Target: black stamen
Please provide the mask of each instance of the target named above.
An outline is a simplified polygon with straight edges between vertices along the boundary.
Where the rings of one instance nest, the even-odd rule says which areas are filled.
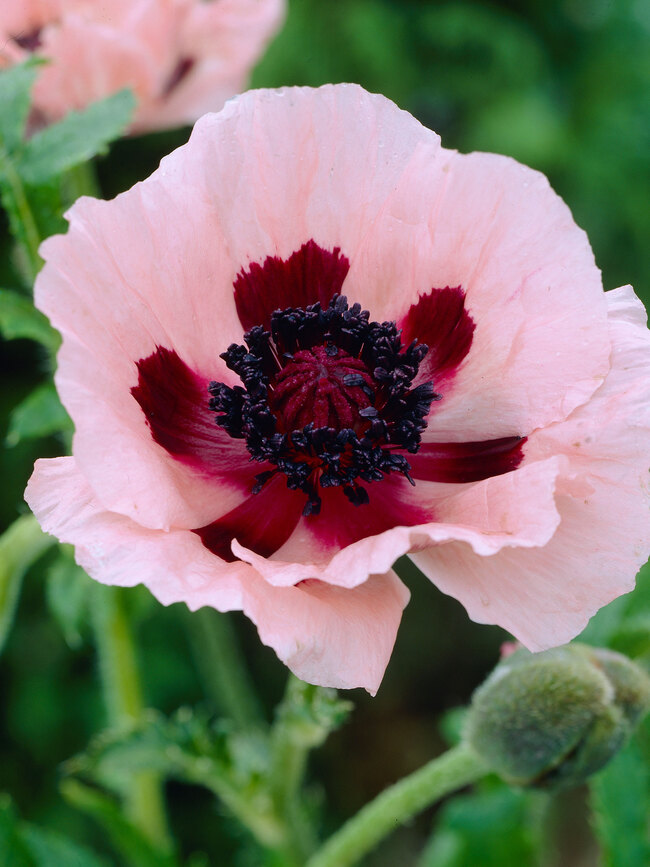
[[[367,490],[358,482],[377,482],[393,471],[401,473],[414,485],[407,458],[394,450],[417,453],[432,401],[441,399],[429,382],[411,388],[428,347],[415,341],[404,349],[395,322],[372,322],[358,303],[349,308],[346,297],[335,294],[325,310],[319,304],[274,311],[268,331],[257,325],[244,334],[245,345],[232,344],[221,356],[242,381],[244,388],[211,381],[209,406],[216,414],[216,422],[235,438],[245,438],[251,459],[272,464],[274,468],[258,474],[253,492],[257,494],[271,477],[282,471],[289,488],[303,490],[308,497],[302,514],[317,515],[322,504],[316,488],[341,487],[348,500],[357,506],[369,502]],[[292,419],[301,419],[300,427],[290,424]]]

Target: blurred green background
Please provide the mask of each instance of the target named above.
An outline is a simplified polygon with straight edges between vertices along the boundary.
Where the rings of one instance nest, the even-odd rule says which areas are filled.
[[[522,2],[415,2],[408,0],[292,0],[286,26],[253,74],[254,87],[353,81],[393,99],[442,136],[443,144],[463,151],[486,150],[508,154],[546,173],[590,238],[607,289],[631,282],[647,304],[650,299],[648,163],[650,131],[650,6],[637,0],[526,0]],[[444,732],[453,730],[453,716],[440,728],[441,713],[463,703],[496,661],[505,633],[469,622],[463,609],[405,566],[412,595],[384,683],[374,700],[357,690],[352,718],[313,759],[313,777],[323,781],[329,804],[327,820],[331,829],[392,780],[419,766],[444,747]],[[51,555],[31,571],[25,584],[16,623],[0,663],[0,789],[11,792],[24,818],[63,831],[107,854],[106,842],[94,825],[64,803],[57,792],[57,765],[82,748],[104,722],[94,655],[81,607],[65,628],[51,615],[57,604],[50,572],[56,566]],[[598,857],[582,789],[548,803],[490,784],[471,802],[455,801],[435,817],[445,830],[421,867],[447,867],[536,864],[593,867]],[[138,630],[148,703],[165,711],[204,700],[196,660],[188,636],[187,617],[179,605],[165,610],[140,589],[130,598]],[[202,789],[169,785],[171,817],[186,852],[206,851],[210,864],[235,864],[240,833]],[[118,142],[97,165],[103,193],[109,197],[151,173],[166,152],[187,140],[187,130]],[[6,436],[10,412],[47,374],[46,357],[35,343],[14,340],[1,348],[0,437]],[[648,580],[638,592],[602,614],[587,637],[648,657]],[[54,436],[7,445],[0,458],[2,528],[23,511],[22,493],[35,457],[62,454],[64,444]],[[286,672],[243,617],[232,615],[268,713],[281,695]],[[415,864],[432,826],[429,814],[400,831],[366,862],[374,867]],[[631,785],[637,796],[649,798],[647,775]],[[633,744],[631,750],[647,750],[650,737]],[[642,861],[626,860],[619,867],[646,867]],[[11,286],[11,267],[1,273],[3,283]],[[640,764],[626,754],[629,769]],[[615,769],[624,783],[629,771]]]

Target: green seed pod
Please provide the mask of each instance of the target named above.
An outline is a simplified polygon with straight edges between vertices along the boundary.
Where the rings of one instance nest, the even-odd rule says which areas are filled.
[[[512,784],[554,787],[566,787],[579,784],[606,764],[616,753],[650,702],[650,679],[640,667],[618,653],[576,644],[536,654],[521,649],[500,663],[484,684],[474,694],[465,732],[466,740],[490,767]]]

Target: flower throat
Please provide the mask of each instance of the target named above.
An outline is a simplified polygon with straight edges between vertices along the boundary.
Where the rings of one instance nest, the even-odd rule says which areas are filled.
[[[253,492],[257,494],[268,480],[280,472],[285,475],[289,489],[301,489],[308,497],[302,514],[318,514],[321,504],[318,488],[339,487],[355,506],[369,502],[364,484],[379,481],[390,472],[402,473],[413,485],[406,453],[417,453],[432,401],[441,399],[430,382],[412,386],[428,347],[415,341],[404,349],[395,322],[374,323],[358,303],[349,307],[345,296],[334,295],[325,310],[320,303],[275,311],[271,316],[270,331],[256,325],[244,334],[245,345],[233,344],[220,356],[240,378],[243,386],[229,387],[223,383],[211,381],[209,406],[216,414],[215,422],[234,438],[244,438],[252,459],[275,466],[257,475]]]

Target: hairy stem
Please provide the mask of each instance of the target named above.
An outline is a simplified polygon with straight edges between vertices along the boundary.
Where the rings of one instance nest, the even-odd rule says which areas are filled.
[[[304,702],[306,697],[317,688],[300,680],[292,674],[289,674],[285,695],[279,710],[277,719],[273,727],[271,738],[272,754],[271,777],[271,790],[278,815],[283,818],[287,832],[287,844],[300,864],[313,851],[316,842],[314,832],[307,818],[301,797],[301,793],[309,751],[314,745],[312,741],[302,735],[300,722],[296,723],[295,714]]]
[[[109,724],[113,726],[127,725],[141,719],[144,707],[133,636],[124,603],[121,588],[98,585],[93,588],[93,622],[97,648],[100,674]],[[169,852],[172,848],[172,842],[167,826],[160,774],[148,771],[139,771],[133,774],[131,784],[125,798],[125,815],[161,852]]]
[[[444,796],[483,777],[488,771],[481,759],[466,745],[462,743],[387,789],[365,806],[325,843],[313,857],[307,861],[306,867],[347,867],[356,863],[382,840],[399,826]]]

